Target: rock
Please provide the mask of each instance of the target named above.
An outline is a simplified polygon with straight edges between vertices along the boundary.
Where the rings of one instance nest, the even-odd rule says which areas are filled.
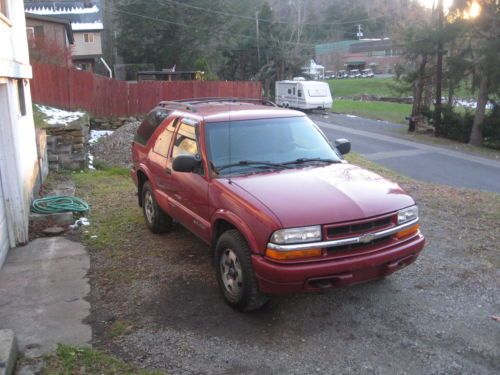
[[[56,226],[52,226],[54,227],[50,227],[43,230],[43,233],[48,236],[57,236],[62,234],[65,230],[64,228]]]
[[[104,138],[91,146],[90,152],[94,157],[94,162],[101,162],[108,166],[129,167],[132,163],[131,156],[131,150],[130,145],[133,139],[136,130],[140,124],[139,120],[138,121],[130,122],[120,127],[110,135]]]

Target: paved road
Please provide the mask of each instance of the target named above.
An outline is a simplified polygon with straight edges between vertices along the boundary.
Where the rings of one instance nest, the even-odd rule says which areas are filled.
[[[500,193],[500,161],[485,158],[444,148],[411,141],[396,137],[405,129],[398,125],[384,122],[333,114],[327,118],[313,115],[312,119],[321,127],[329,139],[346,138],[352,142],[352,150],[371,160],[375,161],[398,172],[420,180],[459,187],[476,189]]]

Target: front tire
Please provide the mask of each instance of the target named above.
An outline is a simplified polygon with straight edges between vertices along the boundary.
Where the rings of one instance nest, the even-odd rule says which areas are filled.
[[[151,185],[148,180],[144,185],[142,189],[142,203],[143,212],[147,227],[151,230],[150,231],[156,234],[164,233],[170,230],[172,225],[172,218],[162,210],[155,200]]]
[[[217,242],[215,253],[215,261],[217,278],[221,292],[226,302],[231,306],[239,311],[246,312],[258,310],[269,300],[259,291],[252,265],[251,257],[251,253],[246,241],[239,231],[235,230],[228,230],[221,235]]]

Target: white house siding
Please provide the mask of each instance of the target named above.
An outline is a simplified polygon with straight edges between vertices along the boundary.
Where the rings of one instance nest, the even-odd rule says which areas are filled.
[[[80,56],[85,56],[102,55],[101,36],[101,31],[78,31],[73,30],[74,36],[73,58],[76,59]],[[85,42],[84,37],[84,33],[93,34],[94,42]]]
[[[31,67],[29,63],[29,58],[23,2],[18,0],[6,0],[7,6],[7,12],[6,17],[0,16],[0,73],[0,179],[2,183],[2,210],[6,220],[2,220],[1,230],[2,235],[7,229],[10,248],[28,242],[28,219],[34,181],[37,175],[37,153],[29,81],[32,77]],[[26,112],[22,115],[18,86],[24,94]],[[0,252],[0,267],[6,254]]]
[[[5,207],[3,198],[2,185],[1,178],[0,180],[0,264],[3,264],[4,261],[9,248],[9,244],[8,231],[5,211]]]

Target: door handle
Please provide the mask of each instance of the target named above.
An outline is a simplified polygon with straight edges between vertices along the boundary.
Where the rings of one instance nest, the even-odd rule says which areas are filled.
[[[170,167],[167,167],[166,169],[166,173],[169,175],[171,175],[172,171]]]

